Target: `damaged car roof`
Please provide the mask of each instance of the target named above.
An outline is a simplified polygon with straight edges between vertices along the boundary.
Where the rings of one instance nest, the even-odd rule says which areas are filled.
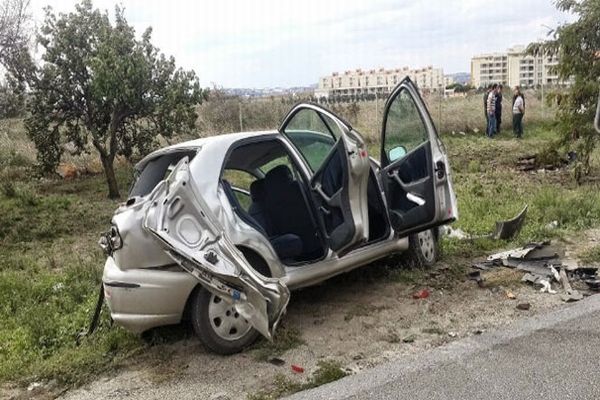
[[[233,143],[239,140],[263,135],[274,134],[278,134],[278,130],[267,130],[263,131],[256,131],[232,133],[223,134],[214,136],[196,139],[175,144],[162,148],[151,153],[146,156],[134,166],[136,170],[140,170],[151,160],[161,155],[169,153],[173,151],[199,148],[209,144],[214,144],[220,147],[227,148]]]

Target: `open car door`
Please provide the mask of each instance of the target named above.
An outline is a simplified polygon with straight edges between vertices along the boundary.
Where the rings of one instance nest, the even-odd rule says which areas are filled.
[[[225,233],[212,211],[197,191],[195,182],[189,170],[188,157],[183,157],[167,178],[157,185],[151,194],[150,205],[144,218],[144,228],[162,242],[166,253],[185,270],[191,274],[208,290],[234,306],[239,313],[258,331],[268,339],[272,339],[274,331],[289,301],[289,290],[279,279],[264,277],[253,269]]]
[[[458,216],[455,196],[452,186],[449,165],[445,149],[438,135],[430,115],[416,87],[407,76],[393,91],[385,104],[381,141],[381,161],[380,178],[386,195],[391,225],[396,234],[403,236],[431,228],[455,220]]]
[[[315,104],[303,103],[294,107],[283,121],[280,132],[285,135],[300,154],[311,171],[310,184],[312,198],[318,208],[318,217],[324,229],[330,248],[340,256],[348,252],[367,240],[369,231],[367,196],[367,187],[370,168],[368,153],[363,138],[346,123],[329,111]]]

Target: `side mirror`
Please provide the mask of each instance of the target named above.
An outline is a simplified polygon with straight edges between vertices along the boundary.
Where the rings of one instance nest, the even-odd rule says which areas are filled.
[[[596,131],[600,133],[600,95],[599,95],[597,107],[594,124]]]
[[[407,154],[406,148],[403,146],[399,146],[392,148],[388,153],[388,158],[390,162],[392,162],[402,158],[403,157]]]

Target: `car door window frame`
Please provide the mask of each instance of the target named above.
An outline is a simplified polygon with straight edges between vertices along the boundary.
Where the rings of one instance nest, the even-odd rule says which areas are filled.
[[[295,150],[301,156],[302,162],[306,165],[307,169],[311,173],[310,178],[316,174],[330,157],[337,144],[345,130],[346,132],[351,133],[352,131],[350,124],[321,106],[310,103],[302,103],[293,107],[291,112],[286,117],[280,126],[279,131],[291,145]],[[303,110],[310,110],[315,112],[323,123],[334,141],[327,154],[320,163],[319,168],[313,169],[305,154],[301,150],[285,132],[286,128],[296,115]],[[325,116],[333,122],[340,131],[340,136],[336,136],[332,131],[332,128],[324,117]]]
[[[427,139],[414,148],[407,152],[402,158],[405,158],[432,140],[430,136],[430,132],[433,132],[437,141],[438,134],[434,125],[430,125],[429,121],[427,120],[431,118],[426,106],[424,110],[420,102],[416,101],[416,97],[412,90],[412,88],[403,81],[393,90],[385,104],[382,126],[381,144],[380,151],[380,164],[382,169],[383,169],[401,159],[394,160],[390,160],[385,150],[387,131],[386,127],[389,115],[389,110],[394,102],[403,90],[407,91],[418,113],[420,119],[427,133]],[[428,118],[425,118],[424,114],[425,112]],[[437,142],[441,145],[440,141]]]

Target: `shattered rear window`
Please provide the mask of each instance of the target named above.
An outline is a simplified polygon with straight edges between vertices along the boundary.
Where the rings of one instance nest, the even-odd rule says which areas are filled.
[[[162,155],[153,159],[147,163],[141,171],[135,171],[134,182],[129,193],[129,197],[144,196],[152,191],[156,185],[169,175],[170,172],[181,159],[187,156],[191,161],[196,154],[197,150],[187,150],[183,151],[178,151]]]

